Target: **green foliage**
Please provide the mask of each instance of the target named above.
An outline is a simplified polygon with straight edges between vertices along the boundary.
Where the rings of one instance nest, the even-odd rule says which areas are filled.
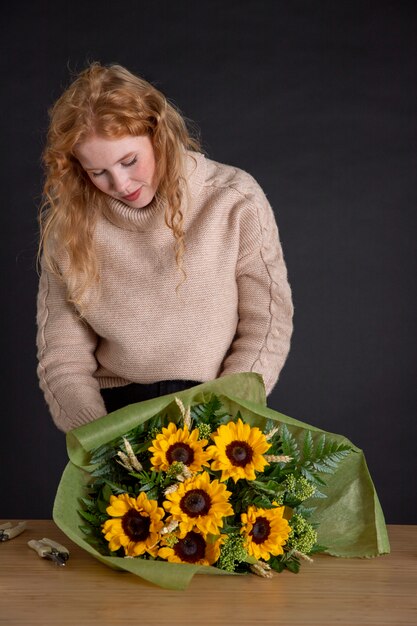
[[[143,471],[139,473],[132,473],[138,480],[137,485],[139,492],[143,492],[147,493],[147,498],[157,500],[161,491],[165,488],[167,482],[165,473],[152,470],[151,472]]]
[[[228,415],[223,406],[219,398],[214,394],[205,402],[194,405],[191,407],[190,416],[197,428],[201,424],[209,425],[211,432],[217,429],[219,425],[223,422],[225,417]]]
[[[234,487],[232,481],[230,487],[228,484],[228,490],[232,491],[231,502],[236,515],[246,512],[249,506],[255,506],[259,508],[269,509],[276,505],[272,504],[279,496],[280,492],[280,488],[279,484],[272,481],[264,482],[258,478],[256,481],[239,480]]]
[[[313,485],[326,485],[320,474],[332,474],[337,470],[340,463],[352,450],[350,445],[329,440],[323,432],[314,445],[314,443],[311,431],[306,431],[304,438],[300,446],[295,438],[291,433],[287,426],[282,424],[280,430],[283,454],[291,456],[293,460],[288,466],[289,470],[299,473]],[[316,490],[314,497],[323,497],[322,493]]]
[[[290,520],[291,532],[288,540],[287,545],[290,550],[296,550],[306,555],[310,554],[317,541],[317,532],[300,513],[295,513]]]
[[[300,562],[299,558],[292,553],[285,553],[284,551],[284,555],[277,556],[275,557],[271,557],[268,563],[272,569],[280,573],[286,569],[287,569],[293,573],[298,573],[300,568]]]
[[[309,554],[310,556],[314,554],[321,553],[327,550],[327,546],[321,545],[317,543],[316,543],[311,550]]]
[[[217,565],[221,569],[231,572],[235,571],[237,565],[243,562],[248,562],[249,556],[244,546],[244,538],[238,533],[230,533],[228,536],[224,544],[221,548],[220,556]]]
[[[328,441],[325,434],[321,434],[315,449],[312,447],[307,458],[304,458],[300,468],[303,475],[309,480],[316,484],[323,484],[324,480],[317,475],[319,474],[333,474],[337,469],[340,463],[352,450],[351,446],[343,443],[339,443],[335,441]]]
[[[281,427],[280,431],[282,443],[282,450],[283,454],[292,457],[292,458],[296,464],[300,461],[300,453],[298,444],[294,437],[289,430],[287,426],[284,423]]]

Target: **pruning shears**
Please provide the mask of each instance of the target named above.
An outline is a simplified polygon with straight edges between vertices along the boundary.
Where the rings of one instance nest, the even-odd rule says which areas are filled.
[[[27,524],[24,520],[24,522],[20,522],[13,526],[9,521],[0,525],[0,541],[4,542],[16,537],[22,533],[26,528]]]
[[[56,564],[60,566],[64,566],[69,558],[69,552],[67,548],[56,542],[47,538],[43,538],[42,540],[31,540],[28,542],[28,546],[37,552],[38,556],[51,560]]]

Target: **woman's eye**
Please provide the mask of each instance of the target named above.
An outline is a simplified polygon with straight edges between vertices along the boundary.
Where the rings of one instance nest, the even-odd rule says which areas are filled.
[[[122,163],[122,166],[125,167],[129,167],[134,165],[137,161],[137,156],[135,156],[130,162],[126,163]]]
[[[136,155],[132,160],[126,163],[121,163],[122,167],[126,167],[124,168],[130,167],[137,163],[138,158]],[[105,170],[101,170],[103,171],[96,172],[92,172],[91,175],[96,178],[102,176],[105,172]]]

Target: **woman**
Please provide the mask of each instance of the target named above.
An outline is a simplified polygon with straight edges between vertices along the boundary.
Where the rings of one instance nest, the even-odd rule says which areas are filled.
[[[106,67],[94,62],[77,77],[52,108],[44,160],[46,175],[43,204],[40,215],[41,233],[40,252],[42,269],[38,298],[38,376],[54,421],[65,432],[129,403],[168,393],[235,372],[254,371],[263,375],[267,393],[273,388],[288,354],[292,329],[291,294],[273,212],[263,192],[251,176],[241,170],[205,159],[196,140],[190,137],[183,118],[156,88],[117,65]]]

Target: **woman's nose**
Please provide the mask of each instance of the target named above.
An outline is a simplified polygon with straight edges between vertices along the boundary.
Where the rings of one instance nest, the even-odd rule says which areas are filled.
[[[117,192],[121,192],[125,191],[128,185],[128,177],[127,173],[122,172],[112,173],[112,177],[111,181],[113,189]]]

